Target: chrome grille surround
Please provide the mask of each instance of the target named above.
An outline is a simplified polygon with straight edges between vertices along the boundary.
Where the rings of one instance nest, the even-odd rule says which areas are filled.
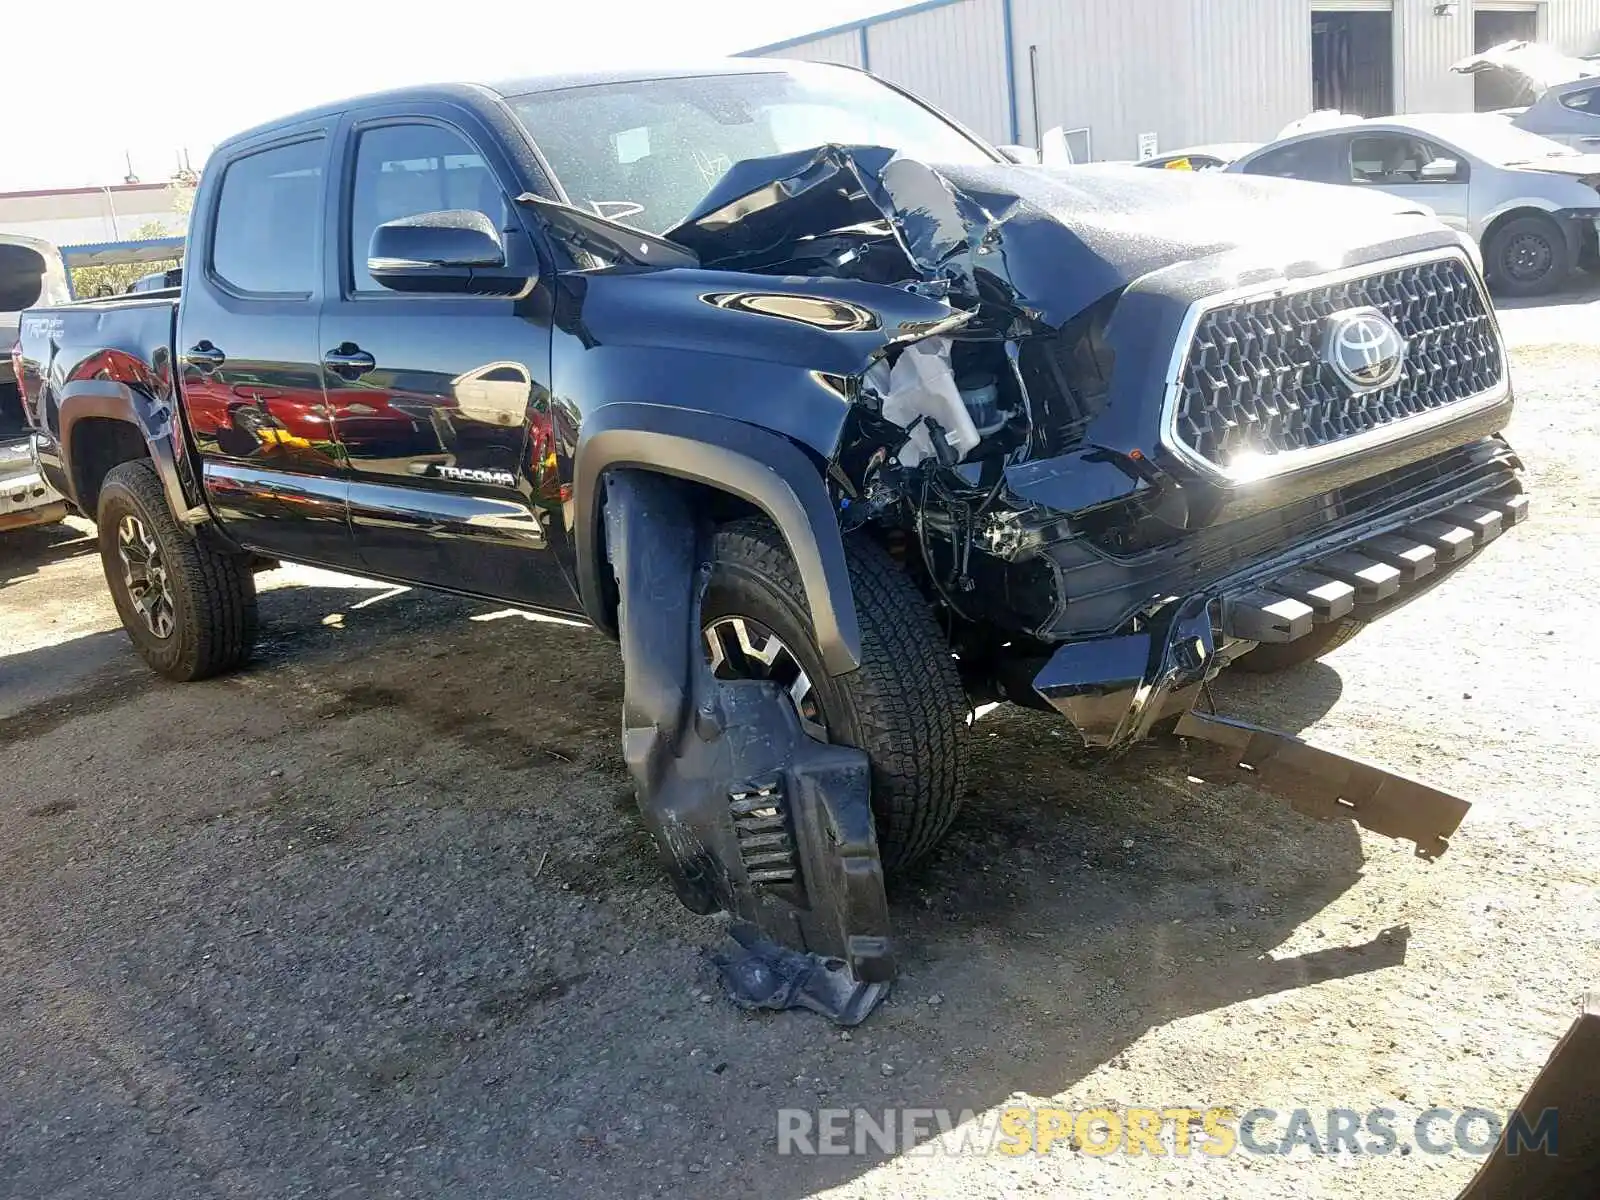
[[[1162,441],[1183,460],[1212,477],[1239,484],[1343,457],[1500,403],[1509,390],[1509,374],[1499,328],[1482,280],[1462,250],[1443,248],[1291,281],[1279,280],[1204,297],[1187,311],[1174,350],[1162,420]],[[1405,366],[1396,384],[1358,393],[1342,381],[1320,353],[1324,323],[1331,314],[1364,307],[1378,308],[1396,327],[1406,343]]]

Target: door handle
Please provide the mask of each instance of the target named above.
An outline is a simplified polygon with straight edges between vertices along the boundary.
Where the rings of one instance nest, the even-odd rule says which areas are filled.
[[[328,370],[344,379],[353,380],[375,369],[376,362],[373,356],[353,343],[345,342],[324,355],[323,362]]]
[[[184,360],[187,364],[195,367],[204,373],[214,372],[226,362],[226,355],[208,340],[201,340],[184,355]]]

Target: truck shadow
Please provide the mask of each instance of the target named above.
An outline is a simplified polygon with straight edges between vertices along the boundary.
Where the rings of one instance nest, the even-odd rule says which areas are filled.
[[[0,533],[0,588],[33,574],[45,565],[83,554],[95,553],[96,542],[93,528],[64,522],[45,526],[32,526]]]
[[[491,830],[469,794],[445,794],[438,811],[460,810],[483,830],[475,855],[509,854],[534,810],[557,854],[537,886],[526,875],[460,876],[456,848],[405,832],[403,858],[371,863],[375,884],[409,900],[378,921],[372,961],[347,961],[350,918],[328,918],[328,936],[298,937],[277,951],[296,965],[288,977],[250,937],[225,943],[231,982],[214,1022],[151,1054],[198,1096],[220,1097],[209,1063],[233,1062],[239,1100],[310,1087],[308,1106],[289,1117],[295,1146],[322,1144],[338,1078],[316,1075],[312,1048],[293,1078],[236,1045],[237,1028],[295,1045],[298,1029],[351,1022],[327,1052],[376,1065],[372,1096],[340,1119],[379,1130],[430,1088],[453,1098],[466,1142],[516,1095],[528,1137],[461,1145],[461,1154],[520,1179],[535,1166],[574,1184],[711,1146],[730,1171],[711,1163],[694,1193],[800,1197],[859,1176],[879,1158],[778,1158],[771,1143],[780,1106],[995,1108],[1017,1094],[1054,1097],[1122,1057],[1149,1029],[1264,996],[1399,965],[1407,952],[1406,928],[1320,929],[1318,915],[1360,879],[1366,860],[1352,826],[1315,824],[1249,789],[1195,787],[1173,746],[1148,745],[1109,765],[1086,767],[1051,715],[1003,708],[975,725],[971,792],[953,834],[926,865],[891,889],[903,971],[892,999],[848,1044],[809,1014],[749,1014],[683,999],[686,985],[711,987],[709,971],[684,946],[717,944],[717,926],[677,910],[628,806],[592,804],[595,794],[627,795],[615,738],[621,669],[608,642],[575,629],[496,617],[496,607],[449,597],[330,583],[263,592],[263,650],[246,674],[201,685],[165,685],[104,633],[4,661],[81,682],[0,725],[0,744],[42,736],[64,720],[146,700],[181,729],[184,714],[208,710],[212,737],[235,721],[281,743],[280,762],[376,736],[425,775],[447,740],[485,772],[510,772],[525,805]],[[136,1041],[159,1044],[146,1013],[170,1008],[193,973],[161,948],[193,940],[229,883],[256,930],[282,928],[308,894],[336,894],[362,861],[340,840],[299,860],[293,873],[232,858],[227,872],[193,875],[191,899],[137,937],[151,963],[124,1016]],[[325,1014],[294,981],[336,975],[383,980],[417,976],[417,946],[469,981],[454,959],[499,961],[492,995],[466,1007],[474,1027],[411,1003],[404,1025],[354,999]],[[1339,698],[1338,674],[1322,665],[1218,690],[1223,711],[1299,729]],[[571,1132],[615,1128],[621,1088],[628,1113],[663,1106],[676,1115],[615,1147]],[[334,792],[301,803],[332,828],[368,828],[381,810]],[[555,877],[609,918],[571,924],[539,894]],[[257,819],[244,808],[170,834],[203,847],[218,822]],[[714,1045],[723,1063],[714,1078],[683,1055],[687,1045]],[[618,1032],[617,1011],[654,1025],[649,1039]],[[556,1135],[531,1126],[555,1105],[565,1115]],[[592,969],[606,974],[604,1006],[582,983]],[[580,1096],[561,1083],[566,1069],[592,1073]],[[798,1076],[826,1082],[826,1096],[784,1086]],[[535,757],[552,729],[570,754]],[[437,936],[440,927],[473,931],[473,948]],[[137,877],[116,849],[110,880]],[[524,962],[530,938],[558,950]],[[122,954],[106,944],[106,988]],[[72,663],[86,653],[100,665],[86,673]],[[1160,1106],[1190,1097],[1129,1097]],[[1276,952],[1291,937],[1305,953]],[[461,779],[456,758],[441,775]]]
[[[1530,309],[1543,309],[1585,305],[1600,299],[1600,276],[1582,271],[1574,273],[1564,286],[1550,294],[1530,297],[1515,297],[1499,296],[1495,298],[1495,309],[1516,311]]]
[[[1366,930],[1312,928],[1313,948],[1292,955],[1276,952],[1360,879],[1365,865],[1359,834],[1348,823],[1318,824],[1249,789],[1196,787],[1187,777],[1180,748],[1152,743],[1105,767],[1063,766],[1050,716],[1017,712],[983,738],[974,761],[978,780],[955,832],[924,870],[895,889],[891,904],[904,955],[900,1002],[884,1019],[901,1055],[933,1074],[914,1083],[855,1081],[866,1094],[840,1088],[867,1111],[898,1105],[985,1110],[1017,1094],[1053,1097],[1119,1057],[1152,1028],[1270,995],[1404,963],[1410,930],[1380,923]],[[813,1188],[841,1183],[863,1165],[819,1158],[794,1166]],[[1299,705],[1308,714],[1329,695],[1328,672],[1305,672],[1314,689]],[[1175,1104],[1174,1096],[1132,1097],[1130,1103]]]
[[[778,1052],[785,1072],[827,1080],[830,1105],[988,1110],[1018,1093],[1056,1096],[1120,1057],[1150,1029],[1262,997],[1401,965],[1410,930],[1378,920],[1371,929],[1304,929],[1359,880],[1366,862],[1353,825],[1313,823],[1252,789],[1195,786],[1176,743],[1151,743],[1110,764],[1090,766],[1052,715],[1004,707],[975,725],[971,789],[953,834],[928,863],[890,889],[902,957],[897,994],[855,1037],[866,1052],[841,1061],[831,1029],[802,1014],[743,1016],[720,1004],[693,1038],[720,1041],[722,1055],[762,1063]],[[625,850],[588,859],[573,886],[603,904],[664,885],[638,828],[613,743],[621,674],[607,643],[581,634],[591,677],[587,690],[528,700],[542,715],[606,740],[584,760],[589,773],[610,774],[621,801],[592,835]],[[746,1194],[795,1198],[856,1178],[879,1158],[778,1158],[766,1142],[740,1141],[749,1113],[728,1114],[721,1093],[689,1092],[665,1082],[642,1086],[639,1105],[671,1096],[688,1120],[725,1131]],[[1342,694],[1338,672],[1319,662],[1272,677],[1234,675],[1213,688],[1221,711],[1298,732],[1322,718]],[[346,615],[378,638],[419,639],[465,661],[460,619],[489,613],[473,602],[411,594]],[[273,601],[303,614],[273,618],[286,636],[257,669],[272,670],[280,654],[308,663],[342,650],[326,630],[302,623],[334,594],[316,591]],[[577,631],[506,621],[490,624],[503,651],[557,670]],[[573,1061],[603,1061],[616,1054],[613,1030],[584,1023],[561,1026]],[[588,1173],[593,1146],[557,1148],[554,1160],[578,1177]],[[411,710],[436,728],[441,724],[429,701],[410,700]],[[583,1125],[598,1130],[612,1118],[579,1105]],[[380,678],[389,652],[377,648],[364,673]],[[637,986],[650,995],[662,987],[641,963]],[[1289,938],[1312,943],[1301,953],[1275,952]],[[771,1127],[780,1099],[755,1115]],[[895,1076],[880,1073],[880,1060],[898,1064]],[[713,943],[716,932],[690,920]],[[510,1066],[501,1086],[518,1083]]]

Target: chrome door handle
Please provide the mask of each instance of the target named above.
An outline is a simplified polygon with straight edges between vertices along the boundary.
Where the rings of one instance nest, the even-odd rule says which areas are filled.
[[[323,361],[325,367],[333,373],[351,381],[375,369],[376,362],[373,356],[352,343],[347,342],[324,354]]]
[[[208,340],[202,340],[183,355],[186,364],[195,367],[203,372],[212,372],[220,368],[226,361],[226,355]]]

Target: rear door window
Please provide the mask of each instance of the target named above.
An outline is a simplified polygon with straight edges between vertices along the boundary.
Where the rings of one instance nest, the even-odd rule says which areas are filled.
[[[1426,182],[1435,183],[1464,182],[1464,168],[1459,160],[1433,144],[1407,134],[1382,133],[1353,137],[1350,143],[1350,182],[1361,184],[1398,185]]]
[[[1600,117],[1600,86],[1568,93],[1561,98],[1562,105],[1569,109],[1596,117]]]
[[[1310,139],[1267,151],[1241,169],[1243,173],[1322,182],[1333,182],[1329,165],[1331,157],[1328,139]]]
[[[321,268],[317,253],[326,149],[325,139],[313,138],[253,153],[230,162],[224,175],[212,237],[210,270],[230,290],[247,294],[308,297],[314,293]]]

